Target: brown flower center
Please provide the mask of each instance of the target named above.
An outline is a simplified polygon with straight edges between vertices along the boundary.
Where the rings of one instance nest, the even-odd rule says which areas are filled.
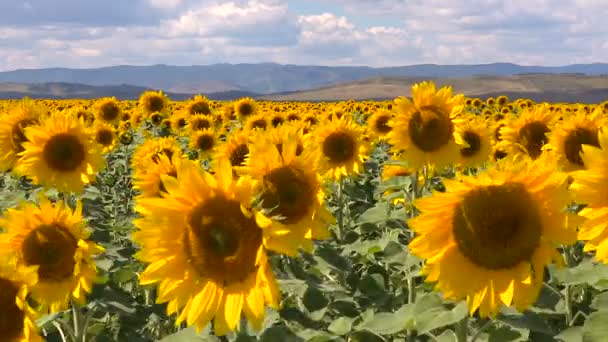
[[[519,141],[520,143],[531,158],[534,159],[538,158],[542,152],[542,148],[548,141],[546,134],[550,131],[549,127],[545,124],[538,121],[533,122],[529,123],[522,127],[519,132]]]
[[[374,129],[378,132],[382,134],[384,134],[388,133],[393,129],[388,124],[390,117],[389,115],[382,115],[377,118],[374,124]]]
[[[155,112],[159,112],[163,110],[165,105],[164,99],[160,96],[155,95],[147,98],[147,103],[145,103],[145,107],[147,111],[151,113]]]
[[[43,157],[48,166],[54,170],[65,172],[73,171],[80,167],[86,158],[86,152],[84,147],[80,141],[76,136],[66,133],[61,133],[51,137],[44,146],[43,151]]]
[[[11,134],[11,141],[13,144],[13,150],[17,153],[23,152],[24,150],[21,144],[27,141],[27,138],[24,133],[25,127],[29,126],[34,125],[38,122],[36,119],[25,119],[17,121],[13,126]]]
[[[414,113],[408,124],[410,137],[413,143],[421,150],[425,152],[431,152],[436,151],[447,144],[453,137],[453,124],[448,114],[442,113],[439,108],[432,106],[421,107],[421,111]]]
[[[239,144],[230,154],[230,161],[232,166],[243,166],[246,158],[249,153],[249,149],[247,145],[245,144]]]
[[[27,265],[39,265],[38,274],[39,278],[44,281],[61,281],[72,276],[74,272],[75,262],[74,256],[77,248],[77,242],[67,229],[57,224],[42,225],[29,232],[23,241],[22,248],[23,258]]]
[[[211,111],[210,107],[208,103],[204,101],[200,101],[202,102],[197,102],[193,103],[190,107],[189,112],[191,115],[196,114],[202,114],[207,115],[211,113]]]
[[[100,106],[100,110],[101,118],[105,121],[113,121],[117,119],[119,117],[120,113],[120,109],[116,103],[112,102],[106,102]]]
[[[205,201],[194,208],[188,216],[188,229],[184,236],[185,251],[189,262],[199,275],[227,285],[244,281],[249,275],[257,270],[256,260],[258,251],[262,243],[262,231],[257,225],[254,218],[245,216],[238,201],[228,199],[219,195]]]
[[[465,131],[463,135],[464,140],[469,146],[465,148],[461,148],[460,151],[461,156],[467,158],[474,156],[480,151],[481,147],[481,140],[480,136],[476,133],[471,131]]]
[[[339,164],[345,163],[354,159],[355,158],[357,143],[353,136],[345,132],[339,131],[332,133],[323,141],[322,148],[323,154],[329,159],[330,163]]]
[[[25,313],[17,306],[16,302],[19,289],[13,282],[7,279],[0,278],[0,335],[4,341],[19,341],[23,334]]]
[[[201,135],[197,138],[196,145],[200,151],[207,151],[211,150],[214,146],[215,142],[213,135],[207,134],[203,134],[205,135]]]
[[[582,149],[582,145],[589,145],[594,146],[599,148],[600,147],[597,129],[591,129],[579,127],[569,132],[564,142],[564,148],[566,157],[568,161],[579,166],[584,167],[584,163],[581,156]]]
[[[243,103],[239,105],[237,110],[240,116],[245,117],[251,115],[253,111],[253,107],[251,104],[247,103]]]
[[[96,142],[97,142],[103,146],[107,146],[111,145],[114,140],[114,132],[111,130],[103,128],[104,129],[99,129],[96,133]]]
[[[264,177],[264,190],[261,197],[263,208],[270,211],[270,216],[277,217],[285,224],[293,224],[298,222],[304,218],[313,204],[315,194],[313,191],[313,185],[308,182],[305,174],[300,170],[289,167],[282,167],[272,170],[269,174]]]
[[[510,268],[522,262],[531,260],[533,254],[539,244],[542,230],[542,222],[537,205],[523,184],[517,183],[506,183],[502,185],[482,186],[472,190],[464,196],[461,202],[455,209],[452,223],[454,237],[461,253],[472,262],[481,267],[494,270]]]

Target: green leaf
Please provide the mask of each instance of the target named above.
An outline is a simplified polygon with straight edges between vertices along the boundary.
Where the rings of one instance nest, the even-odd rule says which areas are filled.
[[[329,304],[329,300],[325,296],[322,291],[314,287],[309,286],[304,294],[303,303],[306,308],[309,312],[313,312],[325,308]]]
[[[451,310],[447,310],[438,307],[430,309],[420,314],[416,314],[416,330],[421,334],[428,332],[432,330],[454,324],[460,321],[468,315],[466,303],[461,302]]]
[[[333,333],[337,335],[344,335],[351,331],[353,322],[356,318],[344,317],[339,317],[339,318],[335,320],[329,325],[328,330]]]
[[[384,313],[386,312],[377,313],[367,321],[362,321],[356,328],[360,330],[368,330],[371,332],[383,335],[392,335],[413,327],[414,323],[413,318],[414,308],[414,304],[406,304],[396,311],[392,313]]]
[[[371,332],[367,331],[357,331],[350,335],[348,340],[351,342],[384,342],[385,340],[381,337]]]
[[[560,282],[566,285],[571,285],[588,284],[600,290],[608,289],[608,265],[594,263],[590,260],[583,262],[575,267],[571,268],[565,268],[553,271],[555,276]]]
[[[171,335],[167,336],[160,340],[160,342],[195,342],[197,341],[203,342],[221,341],[217,337],[211,336],[202,336],[196,333],[195,328],[186,328],[175,333]]]
[[[376,224],[381,223],[386,221],[389,216],[390,211],[390,207],[389,203],[380,201],[376,203],[374,207],[370,208],[360,215],[357,220],[357,224],[360,225],[366,223]]]
[[[515,329],[509,326],[500,326],[502,327],[493,328],[489,329],[489,335],[488,342],[508,342],[523,341],[527,341],[527,332],[524,337],[519,329]]]
[[[564,330],[557,335],[554,337],[564,342],[583,342],[583,327],[575,326],[576,327],[571,327]]]
[[[266,330],[260,337],[259,342],[274,342],[276,341],[295,342],[305,341],[300,337],[299,337],[286,327],[282,326],[275,326]]]
[[[608,334],[608,311],[598,311],[591,314],[587,319],[583,327],[583,341],[588,342],[602,341],[606,341]]]
[[[436,341],[439,342],[456,342],[457,340],[457,336],[454,331],[447,329],[449,330],[446,330],[440,335],[436,337]]]
[[[608,292],[604,292],[599,294],[592,300],[591,307],[592,308],[599,311],[608,311]]]
[[[379,274],[368,274],[361,278],[358,285],[358,288],[361,293],[371,298],[376,298],[381,296],[385,294],[384,281],[384,277]]]

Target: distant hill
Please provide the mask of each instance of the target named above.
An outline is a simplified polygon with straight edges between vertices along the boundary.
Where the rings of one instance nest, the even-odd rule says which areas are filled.
[[[109,96],[114,96],[119,99],[124,100],[137,100],[143,92],[151,89],[142,87],[127,85],[95,86],[73,83],[35,83],[31,84],[19,83],[0,83],[0,99],[20,99],[24,97],[37,98],[60,99],[91,99]],[[204,94],[213,100],[232,100],[244,97],[255,97],[259,94],[238,90],[228,90],[224,91]],[[195,93],[179,93],[165,92],[170,99],[177,100],[183,100],[192,97]]]
[[[608,76],[589,76],[581,74],[526,74],[511,76],[486,76],[438,78],[404,77],[380,77],[338,84],[305,91],[266,95],[260,97],[264,99],[279,101],[335,101],[352,99],[356,100],[373,99],[377,100],[386,99],[393,99],[399,96],[410,96],[410,89],[413,84],[429,79],[433,80],[439,86],[447,85],[452,86],[455,92],[464,94],[471,97],[487,98],[505,94],[512,99],[519,98],[529,98],[535,101],[600,103],[608,99]]]
[[[259,64],[220,64],[196,66],[174,66],[164,65],[142,66],[115,66],[91,69],[78,69],[58,68],[23,70],[0,72],[0,82],[25,83],[76,83],[95,86],[110,86],[127,84],[145,88],[162,89],[168,92],[181,93],[210,93],[230,91],[242,91],[265,94],[304,90],[376,77],[401,77],[444,78],[467,77],[483,75],[494,76],[511,76],[521,74],[550,74],[563,73],[593,75],[608,75],[608,63],[582,64],[555,67],[523,66],[507,63],[499,63],[475,65],[439,65],[429,64],[395,67],[378,68],[364,67],[338,67],[316,66],[284,65],[271,63]]]

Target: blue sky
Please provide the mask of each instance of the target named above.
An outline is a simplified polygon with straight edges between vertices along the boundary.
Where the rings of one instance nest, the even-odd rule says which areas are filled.
[[[473,64],[499,62],[509,62],[527,65],[561,65],[579,63],[608,62],[608,26],[604,23],[608,15],[608,0],[297,0],[134,0],[109,2],[105,0],[0,0],[0,71],[24,68],[59,67],[85,68],[122,64],[143,65],[158,64],[191,65],[195,64],[272,62],[293,64],[394,66],[429,63],[444,64]]]

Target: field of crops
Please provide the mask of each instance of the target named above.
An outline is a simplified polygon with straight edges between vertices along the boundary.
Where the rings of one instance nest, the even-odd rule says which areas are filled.
[[[246,98],[232,102],[212,101],[200,95],[186,102],[173,102],[161,92],[145,92],[138,101],[99,100],[40,100],[0,101],[0,341],[316,341],[608,341],[608,129],[608,102],[596,104],[537,103],[526,99],[470,98],[424,81],[393,101],[321,103],[267,102]]]

